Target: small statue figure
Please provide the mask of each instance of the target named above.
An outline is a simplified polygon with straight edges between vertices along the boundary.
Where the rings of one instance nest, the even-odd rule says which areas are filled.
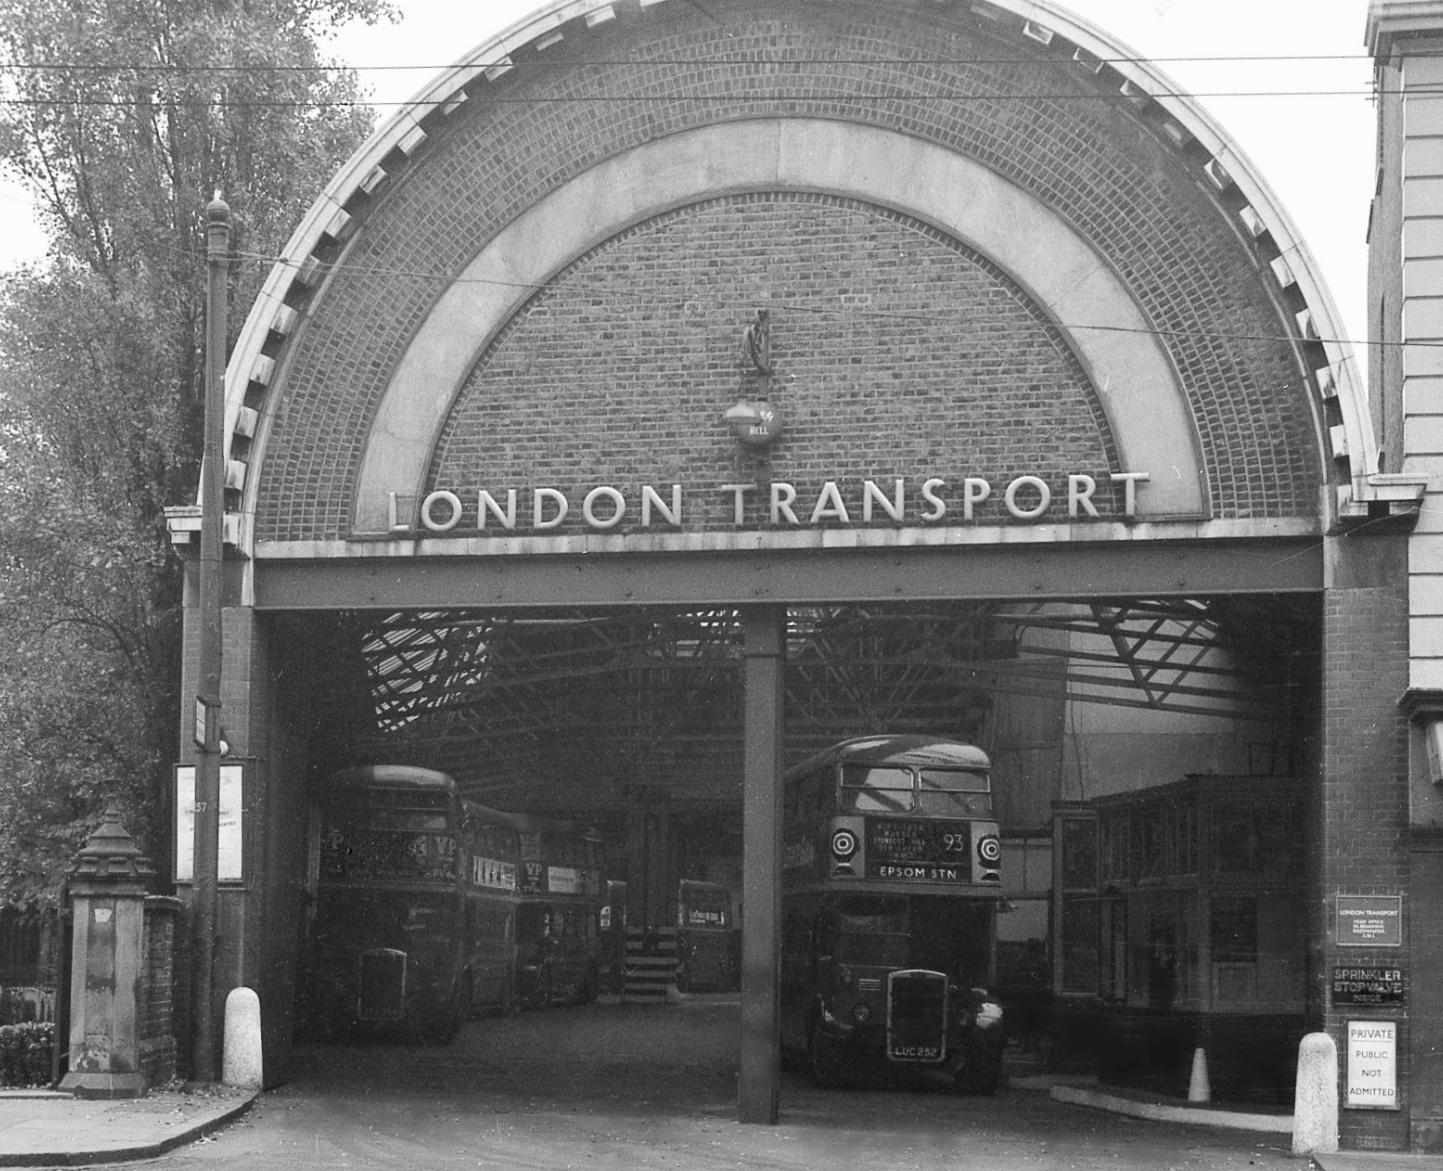
[[[757,311],[755,320],[746,327],[743,334],[742,359],[745,364],[749,364],[759,373],[765,376],[770,376],[772,372],[770,341],[769,310],[762,309]]]

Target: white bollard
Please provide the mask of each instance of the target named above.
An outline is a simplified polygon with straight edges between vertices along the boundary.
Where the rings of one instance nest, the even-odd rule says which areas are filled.
[[[1191,1103],[1209,1103],[1211,1099],[1210,1083],[1205,1050],[1201,1046],[1194,1050],[1187,1101]]]
[[[227,1085],[247,1089],[261,1090],[263,1082],[262,1037],[259,999],[255,991],[245,987],[236,987],[228,993],[225,1004],[222,1067],[222,1082]]]
[[[1296,1080],[1292,1149],[1295,1156],[1338,1152],[1338,1060],[1336,1043],[1327,1033],[1310,1033],[1300,1041]]]

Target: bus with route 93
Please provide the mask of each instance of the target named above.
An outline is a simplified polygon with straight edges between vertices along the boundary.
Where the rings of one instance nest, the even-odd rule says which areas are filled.
[[[826,1087],[852,1084],[879,1068],[944,1070],[962,1092],[992,1093],[1000,1084],[1005,1043],[1001,1008],[987,990],[995,975],[996,910],[1002,896],[998,824],[994,819],[989,758],[981,749],[956,741],[917,735],[878,735],[847,740],[789,769],[784,778],[783,920],[780,989],[781,1044],[785,1055],[802,1060],[814,1083]]]

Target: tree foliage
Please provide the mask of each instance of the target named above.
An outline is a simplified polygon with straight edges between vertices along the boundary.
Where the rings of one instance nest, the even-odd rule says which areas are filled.
[[[354,75],[323,58],[321,43],[331,25],[390,16],[385,0],[15,0],[0,8],[0,164],[34,190],[51,245],[46,262],[0,277],[0,630],[10,651],[0,666],[0,902],[41,903],[53,900],[64,868],[109,799],[121,801],[129,829],[160,862],[167,842],[157,822],[178,736],[180,564],[170,549],[163,509],[193,500],[199,462],[205,299],[204,208],[218,191],[232,207],[232,335],[268,266],[242,257],[274,255],[320,189],[371,128]]]

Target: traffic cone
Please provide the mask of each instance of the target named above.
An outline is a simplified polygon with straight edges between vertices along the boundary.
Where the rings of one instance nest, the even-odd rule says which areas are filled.
[[[1194,1050],[1187,1101],[1191,1103],[1210,1103],[1211,1095],[1206,1055],[1204,1048],[1199,1047]]]

